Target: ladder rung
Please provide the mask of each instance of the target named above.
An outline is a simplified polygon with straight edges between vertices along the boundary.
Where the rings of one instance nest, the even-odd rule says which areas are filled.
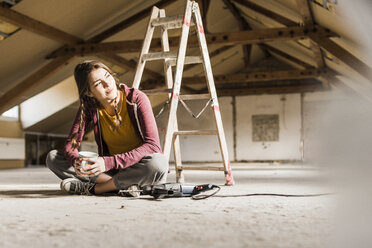
[[[209,99],[211,98],[211,95],[209,94],[191,94],[189,95],[180,95],[180,98],[183,100],[194,100]]]
[[[184,63],[185,65],[188,64],[193,64],[202,63],[203,61],[201,56],[186,56],[185,59]],[[176,58],[171,58],[171,59],[167,61],[167,65],[170,66],[175,66],[176,64]]]
[[[218,134],[217,130],[189,130],[185,131],[176,131],[172,134],[175,136],[176,135],[216,135]]]
[[[156,18],[151,21],[151,25],[155,27],[156,26],[162,26],[167,29],[170,29],[181,28],[183,23],[184,17],[183,15],[179,15],[175,16],[165,17]],[[194,23],[195,22],[191,21],[191,25],[194,25]]]
[[[214,167],[210,166],[206,167],[194,166],[184,166],[180,167],[177,167],[178,170],[206,170],[221,171],[225,171],[225,168],[223,167]]]
[[[179,97],[183,100],[185,101],[190,100],[195,100],[210,99],[212,95],[208,94],[191,94],[189,95],[180,95]],[[172,93],[172,89],[171,88],[169,89],[159,89],[141,90],[147,95],[155,95],[168,94]]]
[[[167,65],[170,66],[175,66],[176,64],[177,56],[178,52],[176,51],[170,51],[166,52],[157,52],[149,53],[142,55],[142,61],[150,61],[164,59],[170,59],[167,61]],[[185,59],[184,64],[191,64],[202,63],[203,61],[201,56],[186,56]]]
[[[172,58],[176,58],[177,56],[178,51],[169,51],[167,52],[158,52],[143,54],[142,57],[142,61],[149,61],[163,59]]]
[[[142,92],[143,92],[147,95],[152,95],[167,94],[172,93],[172,89],[152,89],[150,90],[142,90]]]

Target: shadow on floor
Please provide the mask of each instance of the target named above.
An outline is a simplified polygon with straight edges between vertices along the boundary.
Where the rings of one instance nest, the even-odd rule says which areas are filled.
[[[0,198],[49,198],[58,197],[69,196],[65,194],[60,190],[0,190]]]

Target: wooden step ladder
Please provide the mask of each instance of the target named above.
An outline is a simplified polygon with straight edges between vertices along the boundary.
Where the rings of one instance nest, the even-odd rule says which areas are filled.
[[[232,185],[234,184],[222,122],[211,66],[200,12],[198,2],[187,0],[184,15],[182,16],[166,17],[164,9],[160,9],[153,7],[142,48],[133,83],[133,87],[138,89],[140,84],[146,61],[157,60],[164,60],[164,73],[167,85],[167,89],[163,90],[144,90],[146,94],[166,93],[170,99],[170,107],[168,120],[163,145],[163,152],[169,160],[172,143],[173,145],[176,175],[177,182],[184,182],[183,170],[215,170],[224,171],[225,175],[226,185]],[[224,167],[208,167],[182,166],[179,137],[181,135],[217,135],[222,156]],[[176,114],[179,100],[199,100],[201,99],[207,99],[211,100],[216,124],[216,131],[200,130],[182,131],[178,130],[177,116]],[[181,84],[184,65],[196,63],[202,63],[204,68],[209,94],[180,95]],[[186,56],[186,50],[190,25],[196,25],[197,33],[201,56]],[[177,28],[182,28],[178,51],[169,51],[168,29],[174,29]],[[161,26],[161,32],[162,52],[157,52],[149,53],[150,46],[155,27]],[[176,66],[174,83],[173,84],[172,66]]]

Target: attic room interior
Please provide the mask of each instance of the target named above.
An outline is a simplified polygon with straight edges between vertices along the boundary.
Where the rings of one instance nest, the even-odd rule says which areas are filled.
[[[364,216],[370,209],[370,160],[372,81],[371,11],[372,5],[368,0],[194,0],[78,0],[0,0],[0,215],[0,247],[20,247],[31,243],[36,247],[77,245],[120,246],[124,243],[134,247],[182,246],[187,247],[213,246],[252,247],[366,247],[372,244],[371,235],[359,231],[368,227],[369,217]],[[83,97],[95,95],[91,88],[83,94],[77,80],[77,68],[88,61],[99,61],[112,71],[112,78],[125,85],[123,106],[128,106],[128,121],[143,144],[147,142],[142,133],[151,133],[138,118],[136,107],[132,118],[129,89],[149,100],[159,145],[158,151],[166,158],[169,169],[162,182],[176,183],[197,185],[217,185],[219,192],[204,201],[194,201],[189,196],[150,200],[142,195],[145,190],[138,185],[141,195],[123,195],[86,196],[66,194],[64,179],[47,164],[53,150],[64,151],[65,161],[67,145],[71,141],[74,127],[81,136],[78,150],[93,152],[102,159],[104,170],[92,173],[99,178],[99,172],[109,171],[107,161],[115,161],[112,169],[127,171],[127,165],[118,165],[120,158],[102,151],[111,149],[103,132],[104,143],[93,126],[82,127]],[[103,104],[95,97],[98,130],[105,128],[100,121]],[[191,230],[204,225],[214,227],[196,234]],[[116,189],[121,190],[114,176],[109,175]],[[94,182],[93,195],[100,191]],[[119,118],[116,104],[113,118]],[[130,155],[122,161],[128,161],[136,155]],[[145,237],[140,235],[145,231],[150,234]]]

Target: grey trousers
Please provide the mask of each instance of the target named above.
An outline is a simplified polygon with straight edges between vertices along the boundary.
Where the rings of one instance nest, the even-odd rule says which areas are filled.
[[[169,166],[166,157],[160,153],[155,153],[144,157],[136,164],[124,169],[106,171],[105,173],[113,178],[115,184],[118,189],[126,189],[130,186],[135,185],[141,186],[161,184],[166,182]],[[62,153],[56,150],[49,151],[46,161],[47,167],[61,179],[72,178],[76,178],[82,181],[88,182],[89,181],[94,183],[98,177],[81,177],[77,176],[73,168],[67,161]]]

